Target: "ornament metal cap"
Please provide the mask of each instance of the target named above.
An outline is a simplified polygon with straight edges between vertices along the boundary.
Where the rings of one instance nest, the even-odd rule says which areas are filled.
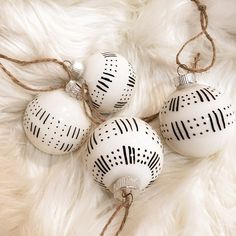
[[[196,79],[195,75],[192,73],[188,73],[184,75],[179,75],[176,80],[176,87],[181,89],[182,88],[186,87],[187,86],[195,84],[197,82]]]
[[[79,100],[82,100],[81,87],[80,83],[78,81],[74,80],[70,80],[66,85],[65,90],[70,96],[75,98]]]
[[[118,200],[123,200],[122,193],[125,189],[126,194],[131,193],[134,195],[135,195],[140,191],[139,184],[139,180],[136,178],[129,176],[125,176],[120,178],[113,183],[111,187],[111,191],[114,195],[114,198]]]

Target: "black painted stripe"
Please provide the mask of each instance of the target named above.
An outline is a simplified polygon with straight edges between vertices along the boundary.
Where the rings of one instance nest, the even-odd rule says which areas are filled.
[[[36,114],[35,116],[37,117],[40,112],[42,111],[42,107]]]
[[[110,170],[110,168],[107,163],[104,159],[102,155],[100,156],[107,169]]]
[[[100,170],[103,174],[107,174],[106,173],[103,169],[98,163],[99,162],[95,161],[95,164]]]
[[[103,72],[103,74],[113,77],[114,77],[114,75],[106,72]]]
[[[73,139],[76,132],[77,127],[76,126],[73,132],[72,137]]]
[[[178,95],[176,107],[176,111],[180,110],[179,109],[179,103],[180,97]]]
[[[174,98],[172,109],[173,112],[175,110],[175,106],[176,98]]]
[[[134,81],[129,79],[128,82],[132,83],[130,84],[135,84],[135,82]]]
[[[39,127],[36,135],[37,139],[38,137],[40,132],[40,128]]]
[[[35,125],[33,132],[33,135],[35,135],[36,130],[37,126]]]
[[[30,127],[30,132],[32,132],[33,125],[32,121]]]
[[[135,165],[135,148],[132,148],[133,158],[133,162]]]
[[[108,78],[101,76],[101,80],[102,79],[108,82],[112,82],[112,80]]]
[[[65,144],[66,143],[63,143],[60,149],[61,150],[62,150]]]
[[[108,92],[106,90],[102,88],[98,85],[96,85],[96,87],[104,92]]]
[[[66,152],[69,146],[69,144],[67,144],[66,149],[65,147],[64,152]]]
[[[128,102],[117,102],[117,104],[126,104]]]
[[[133,130],[132,125],[131,124],[129,120],[130,119],[126,119],[126,120],[129,125],[131,129],[132,132]]]
[[[127,86],[131,87],[135,87],[133,86],[135,85],[127,83]]]
[[[45,110],[41,116],[40,117],[39,119],[40,121],[45,114],[46,112]]]
[[[200,93],[198,92],[200,91],[196,91],[196,93],[197,93],[199,97],[201,102],[203,102],[204,101]]]
[[[176,140],[180,140],[178,136],[174,127],[174,125],[171,121],[171,124],[172,130],[175,135],[175,137],[178,139]]]
[[[156,152],[154,152],[154,153],[150,160],[148,164],[148,165],[150,169],[150,166],[156,155]]]
[[[110,87],[105,83],[99,80],[98,79],[98,83],[99,83],[105,87],[108,88]]]
[[[67,133],[67,138],[69,134],[71,129],[71,126],[70,126]]]
[[[204,90],[215,100],[216,100],[215,96],[207,89],[205,87]]]
[[[45,119],[43,123],[44,124],[45,124],[50,115],[50,112]]]
[[[129,76],[129,78],[131,81],[132,79],[134,83],[135,81],[134,77]]]
[[[219,108],[218,111],[220,112],[221,118],[223,125],[224,128],[226,128],[224,117],[222,112]]]
[[[97,142],[95,137],[95,133],[93,133],[93,139],[95,144],[97,145]]]
[[[108,171],[106,167],[103,162],[99,159],[97,159],[97,160],[101,166],[104,170],[105,172],[109,172]]]
[[[123,132],[118,122],[117,121],[116,119],[115,122],[117,125],[121,133],[122,135],[123,133]]]
[[[123,150],[124,157],[125,159],[125,163],[128,164],[128,162],[126,150],[125,146],[122,146]]]
[[[155,165],[156,166],[160,159],[160,158],[157,154],[157,157],[156,157],[154,162],[150,168],[150,170],[154,169]]]
[[[132,154],[131,156],[132,152],[131,154],[131,148],[132,147],[128,146],[129,156],[129,163],[132,164]]]
[[[136,121],[135,118],[132,118],[136,127],[136,128],[138,132],[138,126]]]
[[[90,142],[90,146],[92,150],[94,149],[92,143],[92,137],[90,137],[90,141],[88,142]]]
[[[80,127],[77,132],[76,139],[78,138],[80,131]]]
[[[70,152],[71,148],[72,150],[73,145],[73,143],[67,151],[68,152]]]
[[[120,120],[125,128],[126,131],[128,131],[128,129],[125,123],[121,118]]]
[[[114,105],[114,108],[121,108],[125,105]]]
[[[208,116],[210,120],[211,127],[213,131],[214,133],[215,131],[215,130],[212,118],[210,114],[208,112]]]
[[[185,139],[178,125],[177,121],[175,121],[176,126],[179,132],[179,133],[183,140]]]
[[[219,120],[217,115],[215,111],[213,111],[214,117],[215,115],[216,122],[218,126],[218,127],[221,131],[221,128]]]
[[[210,100],[208,96],[204,90],[200,89],[200,90],[204,95],[209,102]]]
[[[188,139],[190,139],[190,137],[186,128],[183,121],[181,121],[182,126]]]
[[[172,97],[169,107],[169,111],[171,111],[171,110],[173,99]]]

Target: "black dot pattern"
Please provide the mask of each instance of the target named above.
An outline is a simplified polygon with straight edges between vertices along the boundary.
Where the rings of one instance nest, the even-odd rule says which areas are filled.
[[[96,84],[94,86],[90,85],[92,89],[90,92],[92,99],[93,106],[98,109],[103,110],[103,108],[107,106],[106,103],[107,99],[111,100],[111,95],[114,101],[110,108],[110,112],[115,112],[119,111],[127,104],[130,99],[132,95],[135,84],[136,79],[136,75],[134,70],[132,66],[127,61],[127,67],[128,72],[125,84],[120,77],[119,71],[124,70],[120,63],[121,58],[118,54],[107,52],[104,53],[102,53],[104,60],[104,68],[101,75],[97,78],[93,78],[96,80]],[[113,89],[117,89],[117,83],[122,87],[123,91],[119,95],[119,97],[114,95]]]
[[[199,86],[200,88],[196,89],[196,91],[185,89],[182,94],[178,93],[177,96],[174,95],[169,99],[165,103],[160,113],[160,126],[162,134],[165,140],[170,141],[175,141],[188,140],[197,137],[201,137],[208,134],[213,133],[220,132],[235,125],[235,115],[231,104],[228,104],[228,102],[224,102],[223,97],[221,93],[210,87]],[[178,117],[176,120],[177,115],[174,115],[181,111],[182,116],[178,115]],[[199,104],[201,104],[202,108],[199,113]],[[206,111],[203,106],[208,106]],[[169,119],[169,117],[173,117],[173,119]],[[190,108],[191,106],[191,110],[187,110]]]
[[[70,152],[75,150],[80,147],[81,144],[87,136],[90,130],[90,127],[84,128],[67,123],[57,119],[57,118],[47,110],[44,107],[40,102],[40,97],[36,97],[34,100],[29,103],[25,112],[23,120],[23,125],[27,136],[34,145],[38,148],[43,147],[44,150],[48,150],[45,152],[56,154],[61,154]]]
[[[157,178],[162,168],[162,156],[163,148],[160,139],[156,133],[149,125],[142,121],[141,124],[139,119],[133,118],[125,118],[123,117],[121,118],[112,119],[112,121],[108,121],[98,127],[93,133],[87,143],[86,166],[90,165],[92,175],[96,182],[98,182],[102,187],[107,188],[104,183],[104,179],[109,172],[114,170],[112,169],[118,167],[123,168],[127,166],[132,165],[144,166],[149,169],[150,175],[149,185]],[[148,146],[142,145],[138,146],[130,145],[127,143],[121,144],[117,143],[116,147],[110,150],[110,151],[98,156],[97,155],[96,151],[102,143],[106,143],[117,136],[122,140],[122,137],[128,135],[135,137],[140,134],[143,138],[143,143],[146,140],[152,141],[151,142],[156,145],[146,145]],[[94,159],[91,165],[91,159]],[[152,148],[157,146],[160,148]]]

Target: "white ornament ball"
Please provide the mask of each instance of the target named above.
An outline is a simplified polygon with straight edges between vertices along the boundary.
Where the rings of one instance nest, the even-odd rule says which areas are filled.
[[[113,185],[117,180],[127,178],[138,180],[139,184],[138,189],[142,190],[151,184],[158,176],[161,171],[163,163],[163,148],[160,139],[155,131],[145,122],[137,118],[123,117],[109,119],[95,129],[87,143],[87,150],[85,162],[88,169],[95,181],[99,183],[103,187],[112,191]]]
[[[221,150],[225,145],[227,141],[231,138],[234,131],[235,121],[235,115],[230,103],[222,94],[222,93],[211,87],[206,85],[193,84],[191,85],[187,85],[175,91],[164,104],[160,112],[160,125],[162,134],[167,144],[174,150],[180,154],[195,157],[206,157],[214,154]]]
[[[133,93],[136,80],[135,72],[133,68],[129,62],[122,56],[118,54],[109,52],[99,53],[94,54],[87,58],[84,64],[85,68],[83,76],[84,80],[87,82],[94,107],[98,109],[99,112],[104,113],[111,113],[120,111],[129,101]]]
[[[23,120],[23,124],[26,135],[33,145],[41,151],[51,154],[65,154],[76,150],[87,136],[91,126],[91,123],[84,112],[83,106],[82,102],[72,97],[62,89],[52,91],[43,93],[42,93],[29,103],[26,109]]]

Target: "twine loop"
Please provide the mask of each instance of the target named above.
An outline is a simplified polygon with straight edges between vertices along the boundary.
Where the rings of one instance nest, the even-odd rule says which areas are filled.
[[[216,57],[216,50],[214,41],[207,31],[208,23],[208,16],[206,10],[207,9],[206,5],[202,4],[201,4],[199,0],[190,0],[193,1],[195,3],[200,13],[200,21],[201,29],[202,31],[196,35],[185,42],[178,52],[176,56],[176,64],[181,68],[187,71],[188,72],[197,73],[201,73],[209,70],[214,65]],[[179,56],[180,58],[180,55],[187,45],[201,36],[204,35],[209,42],[211,46],[212,52],[211,62],[207,66],[202,68],[198,68],[193,66],[188,66],[180,61]],[[201,54],[199,53],[198,53],[199,55]]]

